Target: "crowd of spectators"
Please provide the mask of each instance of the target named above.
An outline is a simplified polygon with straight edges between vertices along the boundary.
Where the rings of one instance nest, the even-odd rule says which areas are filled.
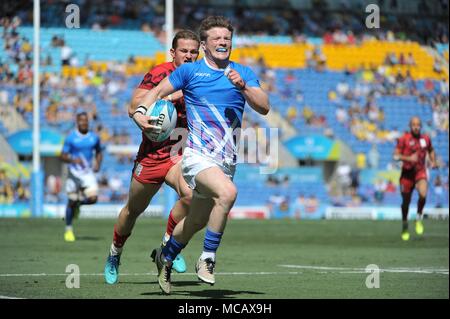
[[[376,103],[376,98],[383,95],[416,96],[424,104],[431,104],[433,111],[433,121],[424,123],[424,130],[432,135],[439,131],[448,133],[448,87],[443,85],[437,91],[435,82],[426,79],[423,92],[409,74],[395,74],[392,70],[395,65],[416,65],[412,54],[398,55],[388,53],[382,66],[361,67],[356,70],[346,69],[346,73],[356,78],[355,87],[343,81],[327,96],[336,106],[335,118],[322,114],[316,114],[311,106],[304,105],[302,109],[293,104],[287,111],[287,120],[292,121],[300,115],[308,127],[328,127],[327,121],[336,120],[349,129],[359,139],[374,144],[368,155],[370,167],[378,168],[379,156],[376,143],[394,141],[402,134],[396,129],[384,130],[384,110]],[[74,114],[82,109],[88,112],[92,127],[100,136],[104,144],[129,144],[131,139],[127,131],[107,126],[97,108],[91,88],[100,96],[103,102],[111,106],[110,116],[120,118],[124,116],[124,106],[118,98],[130,87],[123,65],[116,64],[103,73],[89,68],[86,76],[65,77],[50,73],[43,77],[41,97],[45,112],[46,124],[66,131],[73,126]],[[295,41],[305,41],[305,35],[321,36],[325,43],[348,44],[357,43],[374,34],[361,33],[361,21],[355,12],[327,12],[323,1],[313,1],[315,8],[314,12],[276,8],[258,11],[240,6],[222,12],[231,17],[239,34],[257,34],[292,35]],[[6,55],[12,63],[0,60],[0,82],[6,85],[15,85],[19,88],[13,98],[13,106],[21,115],[32,113],[31,85],[32,79],[31,41],[15,31],[22,24],[31,24],[30,15],[22,12],[13,18],[2,17],[0,23],[3,27],[2,38]],[[123,26],[127,20],[139,20],[142,28],[161,36],[164,19],[164,1],[127,2],[118,0],[113,2],[101,1],[95,2],[87,1],[79,2],[83,14],[81,23],[86,23],[94,29]],[[436,20],[426,24],[426,16],[422,28],[408,28],[410,21],[395,16],[387,22],[392,24],[392,31],[382,31],[375,34],[378,38],[390,41],[399,38],[407,38],[427,43],[433,41],[448,43],[448,28]],[[302,104],[303,96],[300,89],[289,84],[277,89],[275,71],[266,67],[263,58],[250,62],[256,64],[263,88],[270,92],[277,92]],[[176,6],[177,26],[196,28],[200,20],[215,12],[216,7],[208,4]],[[0,200],[6,202],[24,200],[30,196],[26,184],[19,179],[13,183],[1,171]],[[52,46],[61,48],[62,65],[79,65],[76,55],[61,37],[55,36],[51,42]],[[317,45],[313,50],[306,52],[307,67],[321,71],[326,66],[326,58]],[[123,188],[121,179],[115,177],[103,178],[100,186],[112,190],[114,199],[122,200],[124,195],[118,191]],[[48,198],[52,201],[58,201],[62,182],[55,176],[50,176],[47,181],[49,187]],[[380,181],[375,184],[374,200],[382,202],[385,193],[392,189],[388,181]],[[365,198],[358,195],[358,188],[351,177],[348,188],[355,206]],[[438,193],[449,186],[443,178],[433,182]],[[116,158],[120,164],[132,164],[133,156],[123,155]],[[259,123],[247,118],[242,127],[260,128]],[[43,12],[49,7],[65,5],[43,0]],[[49,55],[44,54],[43,65],[50,65],[54,62]],[[49,26],[53,23],[48,15],[44,14],[42,23]],[[0,88],[1,100],[8,100],[8,92]],[[288,84],[295,79],[288,73],[283,81]],[[245,153],[257,153],[257,149],[247,147]],[[267,181],[275,186],[286,182]],[[349,108],[341,107],[343,102],[351,104]],[[432,25],[434,32],[423,32]],[[364,97],[365,103],[360,105],[360,97]],[[325,129],[327,135],[332,136],[333,132]]]
[[[23,202],[24,204],[30,200],[29,182],[25,181],[20,178],[12,179],[7,176],[6,170],[0,168],[0,204],[4,204],[19,203]]]
[[[346,81],[342,81],[337,85],[335,90],[329,91],[328,98],[336,105],[335,114],[335,119],[349,130],[360,140],[372,143],[394,142],[401,134],[397,128],[384,129],[385,116],[383,108],[378,105],[377,98],[384,96],[416,96],[422,105],[431,105],[433,110],[433,123],[426,123],[424,131],[433,136],[436,129],[443,132],[448,132],[448,110],[449,100],[448,87],[444,85],[436,89],[436,82],[428,79],[424,81],[423,88],[419,89],[418,81],[413,79],[408,71],[404,74],[393,72],[392,65],[401,62],[392,58],[393,54],[387,54],[385,62],[378,67],[373,66],[368,68],[362,66],[359,70],[345,71],[356,79],[355,85],[351,85]],[[401,63],[416,63],[412,60],[407,58]],[[342,104],[351,104],[347,109]],[[361,100],[366,101],[361,104]]]
[[[368,29],[365,24],[367,13],[362,3],[351,3],[346,0],[339,1],[339,7],[329,0],[316,0],[299,5],[287,0],[283,0],[264,5],[255,3],[249,6],[246,2],[233,1],[229,4],[200,0],[190,0],[174,7],[175,27],[197,29],[200,21],[209,15],[224,15],[230,18],[239,34],[291,35],[293,39],[301,41],[306,36],[320,36],[328,43],[356,43],[368,36],[375,36],[382,40],[403,39],[410,39],[428,44],[435,42],[448,43],[448,6],[448,0],[432,2],[423,0],[414,5],[409,5],[409,10],[402,12],[398,0],[380,0],[375,2],[381,9],[380,23],[382,28]],[[80,13],[80,25],[85,28],[99,29],[116,28],[130,28],[153,32],[158,37],[164,33],[163,27],[165,20],[165,0],[128,1],[124,0],[109,1],[105,0],[90,1],[74,0],[69,3],[79,5]],[[49,27],[61,27],[64,21],[61,17],[65,17],[68,1],[58,1],[46,0],[41,2],[41,25]],[[18,16],[28,25],[32,24],[32,0],[6,0],[1,3],[5,13]]]

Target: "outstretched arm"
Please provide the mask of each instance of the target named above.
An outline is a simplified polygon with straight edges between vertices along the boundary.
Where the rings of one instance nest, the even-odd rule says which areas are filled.
[[[133,119],[140,128],[145,131],[150,131],[158,128],[150,123],[156,119],[145,115],[147,110],[152,104],[158,100],[163,98],[176,91],[175,90],[169,80],[165,78],[154,88],[144,94],[141,92],[135,92],[131,103],[128,108],[128,112],[129,116]],[[138,94],[140,96],[134,96]]]

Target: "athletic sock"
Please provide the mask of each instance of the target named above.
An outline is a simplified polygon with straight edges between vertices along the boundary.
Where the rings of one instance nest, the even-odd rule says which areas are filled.
[[[179,221],[176,221],[173,216],[173,210],[171,210],[168,218],[166,230],[166,234],[168,234],[170,238],[171,234],[172,235],[174,228],[175,228]]]
[[[403,232],[408,231],[408,221],[403,221],[402,226],[402,230]]]
[[[207,229],[205,234],[203,251],[200,257],[201,261],[209,258],[215,261],[215,258],[216,252],[220,244],[220,243],[223,233],[218,233],[214,232],[209,229]]]
[[[123,248],[124,247],[116,247],[112,242],[110,249],[110,255],[113,256],[121,255]]]
[[[422,216],[424,207],[426,203],[426,198],[424,197],[419,197],[417,207],[417,216],[421,216],[419,217],[421,220]]]
[[[163,246],[165,246],[169,240],[170,239],[170,235],[166,232],[163,237],[162,244],[163,242]]]
[[[74,210],[72,206],[73,205],[67,204],[65,215],[65,218],[66,226],[71,226],[72,224]]]
[[[186,245],[179,242],[175,240],[173,236],[171,236],[162,250],[162,253],[167,261],[173,261],[176,257]]]
[[[119,255],[122,253],[123,247],[123,246],[128,238],[131,234],[131,233],[127,235],[120,235],[117,231],[117,225],[115,225],[114,228],[113,237],[113,241],[111,246],[110,253],[112,255]]]

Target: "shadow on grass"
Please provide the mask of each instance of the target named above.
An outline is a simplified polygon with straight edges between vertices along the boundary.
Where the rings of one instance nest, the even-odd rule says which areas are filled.
[[[104,239],[103,237],[89,236],[77,236],[76,239],[82,241],[99,241]]]
[[[195,286],[198,286],[202,284],[200,281],[175,281],[173,282],[172,283],[172,287]],[[121,281],[121,284],[125,284],[142,285],[158,285],[158,282],[156,281],[131,282],[129,281]]]
[[[239,298],[239,295],[265,295],[261,292],[251,291],[238,291],[226,289],[206,289],[199,291],[186,291],[180,290],[182,291],[173,290],[169,297],[172,296],[180,296],[201,297],[211,299],[230,299]],[[159,291],[155,292],[142,293],[141,295],[148,296],[159,296],[163,294]],[[175,284],[172,286],[176,286]]]

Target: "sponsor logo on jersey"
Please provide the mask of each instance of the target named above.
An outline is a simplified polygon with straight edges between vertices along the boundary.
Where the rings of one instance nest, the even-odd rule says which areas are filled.
[[[426,148],[427,147],[427,143],[425,139],[423,138],[421,138],[420,141],[420,145],[422,148]]]
[[[199,72],[195,73],[195,76],[204,77],[210,77],[211,75],[211,74],[203,72]]]

